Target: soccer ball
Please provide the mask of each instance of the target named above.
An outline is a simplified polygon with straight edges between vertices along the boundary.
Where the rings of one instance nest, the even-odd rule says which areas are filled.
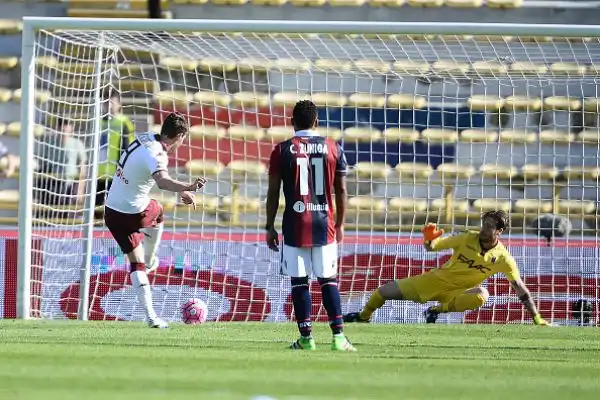
[[[194,298],[189,300],[181,306],[181,317],[183,322],[187,324],[200,324],[206,321],[208,313],[208,309],[206,303],[199,299]]]

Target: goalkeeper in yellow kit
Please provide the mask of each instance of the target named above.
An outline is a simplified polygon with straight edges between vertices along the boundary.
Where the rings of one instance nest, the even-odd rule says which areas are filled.
[[[469,311],[477,309],[487,301],[489,294],[485,288],[480,286],[485,279],[500,272],[507,278],[521,301],[530,313],[536,325],[549,325],[540,314],[520,276],[518,268],[514,259],[498,239],[508,224],[507,214],[502,211],[491,211],[483,214],[480,232],[467,232],[454,236],[440,237],[445,233],[433,224],[428,224],[423,228],[424,246],[427,251],[453,250],[453,255],[442,267],[420,275],[390,282],[381,286],[373,292],[362,311],[346,314],[343,322],[369,322],[372,314],[388,300],[408,300],[420,303],[436,301],[440,304],[428,308],[425,313],[427,323],[435,323],[440,313]]]

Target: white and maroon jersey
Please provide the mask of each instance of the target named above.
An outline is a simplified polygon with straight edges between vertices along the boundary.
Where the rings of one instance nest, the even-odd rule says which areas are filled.
[[[136,134],[136,139],[124,150],[118,162],[116,171],[106,201],[106,206],[114,210],[129,214],[135,214],[144,211],[151,200],[149,194],[155,183],[152,175],[158,171],[167,170],[168,162],[168,156],[165,148],[158,140],[159,136],[151,132]]]

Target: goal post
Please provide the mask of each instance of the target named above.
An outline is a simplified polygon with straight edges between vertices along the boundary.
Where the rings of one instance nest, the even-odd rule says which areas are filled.
[[[210,319],[218,321],[285,321],[292,318],[289,282],[279,274],[278,257],[263,244],[264,205],[267,183],[267,162],[273,145],[291,135],[289,116],[295,101],[309,97],[319,106],[320,131],[341,143],[350,163],[347,235],[338,259],[344,311],[358,310],[375,287],[392,279],[416,275],[443,264],[449,253],[425,254],[420,243],[420,226],[434,221],[450,232],[477,228],[482,211],[503,208],[511,215],[511,227],[503,236],[545,318],[566,324],[595,322],[600,292],[597,222],[600,128],[597,87],[600,26],[452,23],[383,23],[361,22],[89,19],[24,17],[23,32],[17,317],[135,320],[142,314],[130,286],[126,261],[103,226],[101,200],[124,143],[133,132],[155,130],[171,110],[188,116],[191,134],[168,167],[179,180],[205,174],[209,179],[195,211],[180,204],[174,195],[157,191],[152,195],[164,205],[166,234],[160,249],[160,268],[151,275],[156,309],[164,319],[178,320],[178,306],[193,297],[207,301]],[[495,276],[485,282],[491,297],[481,311],[449,315],[440,321],[452,323],[522,323],[530,320],[505,280]],[[424,304],[389,303],[375,315],[375,322],[421,322]],[[315,286],[312,311],[317,321],[326,318]],[[576,314],[578,299],[593,311]],[[539,237],[552,232],[551,246]]]

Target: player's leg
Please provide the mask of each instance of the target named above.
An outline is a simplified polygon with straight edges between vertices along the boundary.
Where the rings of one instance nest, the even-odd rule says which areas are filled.
[[[425,312],[426,319],[428,323],[435,323],[440,313],[455,312],[462,312],[476,309],[482,306],[486,302],[489,297],[489,293],[485,287],[475,287],[462,292],[459,292],[448,296],[441,301],[439,305],[430,307]]]
[[[139,301],[145,312],[147,320],[149,326],[155,328],[167,328],[168,324],[160,319],[157,315],[152,304],[152,296],[150,283],[146,271],[146,266],[144,260],[144,249],[141,243],[143,239],[143,234],[139,232],[139,227],[141,216],[138,214],[127,215],[107,208],[105,210],[105,223],[117,243],[121,249],[127,256],[130,263],[130,278],[137,295]]]
[[[160,244],[164,228],[163,215],[163,210],[161,205],[156,200],[151,200],[149,207],[154,211],[149,215],[158,215],[153,221],[146,221],[143,225],[150,225],[139,230],[144,234],[144,261],[146,265],[146,272],[149,273],[157,269],[159,265],[159,260],[157,254]]]
[[[330,327],[333,335],[332,346],[332,350],[341,351],[356,351],[356,349],[345,336],[343,332],[343,318],[341,306],[341,300],[337,280],[337,243],[332,243],[325,246],[311,248],[311,257],[313,273],[317,276],[321,291],[323,305],[327,313]]]
[[[316,349],[315,343],[312,337],[311,304],[311,298],[309,288],[309,277],[311,270],[309,249],[289,246],[284,244],[282,247],[281,269],[283,274],[290,276],[291,284],[291,293],[295,316],[298,328],[301,337],[291,345],[290,348],[300,350],[312,350]]]

